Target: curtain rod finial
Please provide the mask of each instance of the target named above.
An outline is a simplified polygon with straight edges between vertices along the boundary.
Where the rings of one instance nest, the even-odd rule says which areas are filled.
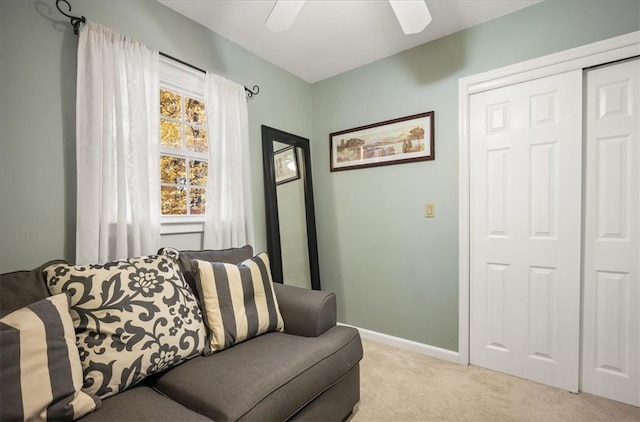
[[[71,24],[74,29],[74,34],[77,36],[79,29],[81,23],[86,23],[86,19],[83,15],[79,17],[70,15],[64,12],[60,7],[60,3],[66,4],[70,13],[71,9],[71,6],[67,0],[56,0],[56,7],[59,11],[61,13],[65,16],[70,19]]]
[[[247,94],[247,98],[251,98],[259,93],[260,90],[258,85],[254,85],[253,89],[250,89],[245,86],[245,90]]]

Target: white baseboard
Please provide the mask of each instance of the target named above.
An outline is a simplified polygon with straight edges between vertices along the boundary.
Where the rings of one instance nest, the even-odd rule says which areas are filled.
[[[457,352],[401,338],[365,329],[342,323],[338,323],[338,325],[354,327],[359,331],[362,338],[365,339],[381,343],[422,354],[435,358],[458,364],[459,362],[459,353]]]

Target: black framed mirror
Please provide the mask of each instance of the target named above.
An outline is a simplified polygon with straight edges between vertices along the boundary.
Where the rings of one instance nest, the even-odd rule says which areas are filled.
[[[262,124],[263,163],[266,213],[267,244],[273,280],[276,282],[320,290],[320,280],[311,163],[309,140]]]

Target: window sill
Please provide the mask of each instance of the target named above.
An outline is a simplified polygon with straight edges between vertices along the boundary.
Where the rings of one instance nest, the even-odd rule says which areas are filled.
[[[161,222],[160,234],[163,235],[179,234],[198,233],[202,233],[204,230],[204,223],[201,218],[196,220],[192,219],[186,219],[177,221],[173,220],[167,220],[163,219]]]

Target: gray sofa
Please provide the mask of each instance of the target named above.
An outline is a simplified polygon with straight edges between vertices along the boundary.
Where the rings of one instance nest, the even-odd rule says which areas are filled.
[[[359,362],[362,357],[362,345],[357,329],[336,325],[336,299],[333,293],[308,290],[276,283],[274,287],[286,332],[274,332],[261,335],[209,356],[200,355],[162,373],[150,376],[135,386],[103,400],[100,408],[79,420],[88,421],[194,421],[205,420],[226,421],[247,420],[274,421],[297,420],[342,421],[348,417],[359,400]],[[0,275],[0,317],[49,296],[41,271],[48,263],[31,271],[21,271]],[[213,255],[205,258],[238,264],[253,252],[245,247],[227,251],[211,251]],[[189,251],[181,255],[180,267],[189,283],[193,282],[189,266]]]

